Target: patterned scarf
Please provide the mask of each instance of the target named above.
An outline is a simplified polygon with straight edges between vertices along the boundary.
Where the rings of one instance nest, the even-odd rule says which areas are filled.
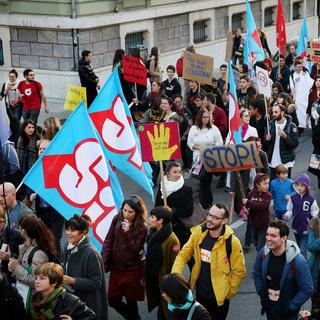
[[[30,311],[32,318],[32,319],[43,320],[53,320],[55,319],[55,315],[53,314],[53,310],[58,302],[58,298],[67,291],[62,287],[55,289],[54,290],[47,298],[43,303],[42,300],[42,295],[39,293],[35,293],[32,298],[31,300],[30,307]]]
[[[36,136],[32,136],[30,140],[29,141],[25,141],[25,140],[21,135],[18,140],[16,149],[19,160],[20,166],[25,175],[28,171],[37,160],[38,158],[38,153],[37,140]],[[26,161],[26,157],[27,159],[27,164]]]

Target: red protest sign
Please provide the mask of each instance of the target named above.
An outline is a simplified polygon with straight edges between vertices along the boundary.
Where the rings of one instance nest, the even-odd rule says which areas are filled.
[[[122,64],[124,76],[124,79],[127,81],[143,85],[147,85],[147,71],[145,66],[141,61],[139,58],[134,57],[127,55],[123,55],[122,58]]]
[[[142,160],[145,162],[153,161],[168,160],[181,159],[180,140],[179,131],[179,127],[177,122],[164,122],[166,123],[146,124],[142,124],[138,126],[138,132],[140,140],[142,155]]]

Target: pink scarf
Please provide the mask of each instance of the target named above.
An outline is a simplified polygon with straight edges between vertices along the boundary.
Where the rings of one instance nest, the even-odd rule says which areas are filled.
[[[242,133],[241,131],[242,140],[243,140],[248,130],[249,126],[249,124],[242,124]]]

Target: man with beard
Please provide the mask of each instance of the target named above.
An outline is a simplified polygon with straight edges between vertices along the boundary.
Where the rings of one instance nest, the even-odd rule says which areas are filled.
[[[306,261],[300,252],[300,249],[294,241],[288,240],[289,232],[289,228],[287,224],[279,219],[270,223],[267,231],[266,240],[266,244],[257,255],[255,261],[253,274],[256,291],[260,297],[262,307],[261,314],[266,313],[268,320],[296,320],[301,306],[310,298],[313,292],[313,287],[311,275]]]
[[[272,109],[272,113],[273,119],[270,123],[270,132],[266,134],[265,139],[265,145],[267,149],[268,160],[271,173],[271,180],[275,179],[276,177],[275,167],[280,164],[285,164],[288,168],[288,177],[291,178],[291,168],[293,167],[295,160],[295,150],[299,144],[299,140],[297,127],[292,121],[292,117],[285,115],[285,110],[284,106],[280,105],[275,105]]]
[[[195,289],[197,301],[207,309],[213,319],[218,320],[222,320],[226,319],[229,308],[229,301],[236,293],[246,273],[244,256],[239,239],[233,233],[232,228],[226,225],[229,217],[229,208],[224,204],[216,204],[211,207],[207,216],[207,220],[194,229],[188,241],[184,246],[178,255],[173,266],[172,271],[182,274],[185,266],[192,257],[196,260],[192,269],[190,281],[191,289]]]

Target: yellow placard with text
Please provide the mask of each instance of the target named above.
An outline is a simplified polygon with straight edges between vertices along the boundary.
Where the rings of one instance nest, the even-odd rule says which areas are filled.
[[[80,103],[82,99],[87,107],[86,88],[84,87],[78,86],[70,84],[68,86],[65,102],[64,105],[64,109],[66,109],[72,111],[76,108],[79,103]]]

